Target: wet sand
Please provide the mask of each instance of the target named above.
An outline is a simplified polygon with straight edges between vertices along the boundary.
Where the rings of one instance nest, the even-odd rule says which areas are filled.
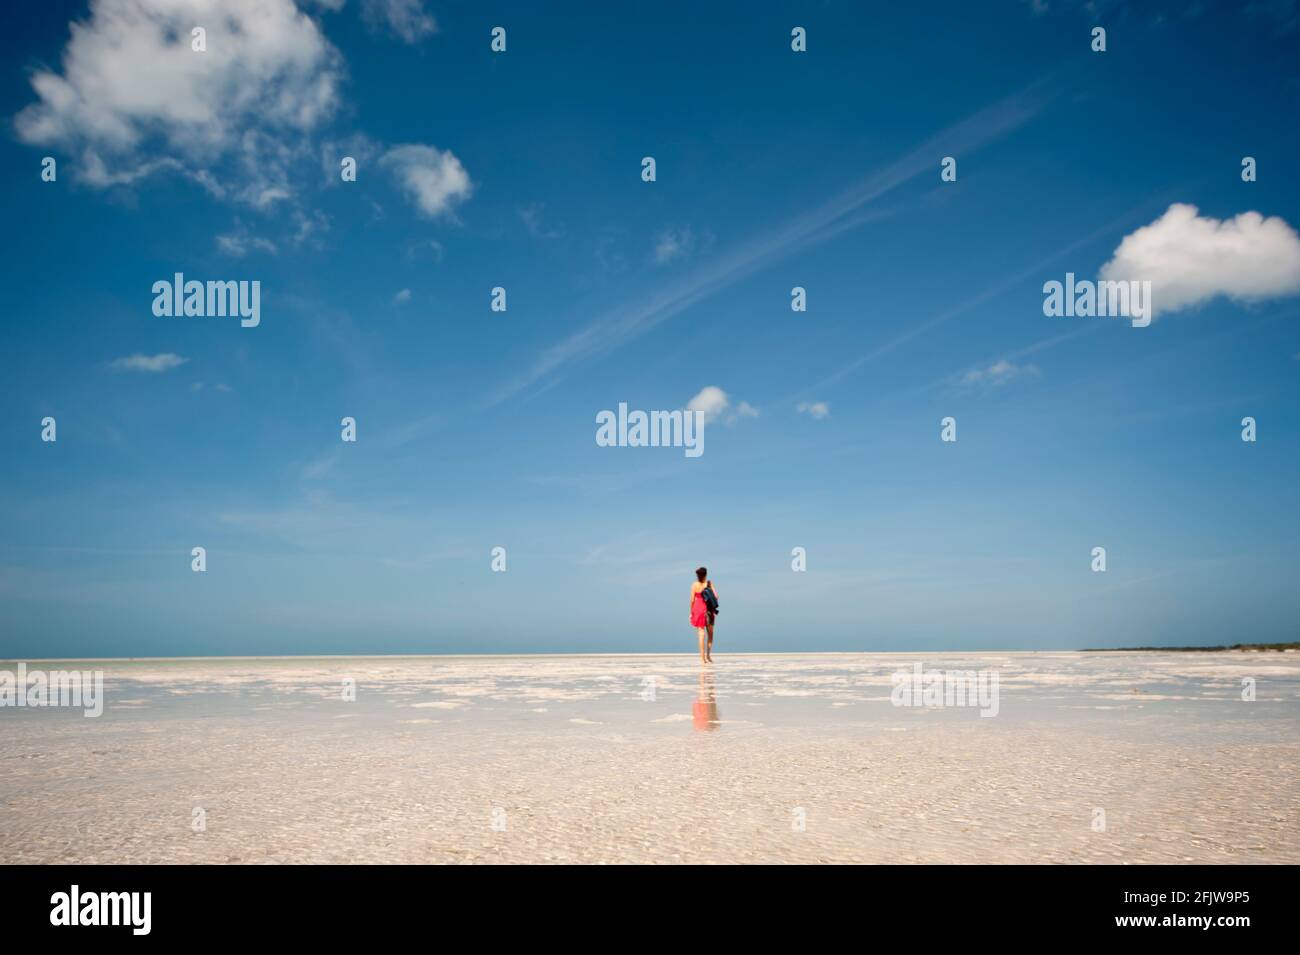
[[[1300,655],[1293,653],[1133,653],[1077,653],[725,655],[706,674],[691,656],[377,657],[27,663],[30,667],[103,669],[107,702],[102,717],[85,719],[79,710],[0,708],[0,857],[15,863],[308,862],[907,862],[1300,863]],[[931,669],[995,671],[1000,695],[997,716],[985,719],[975,707],[899,707],[891,704],[891,675],[918,662]],[[1242,700],[1242,678],[1255,680],[1255,701]],[[344,700],[344,679],[355,680],[356,700]]]

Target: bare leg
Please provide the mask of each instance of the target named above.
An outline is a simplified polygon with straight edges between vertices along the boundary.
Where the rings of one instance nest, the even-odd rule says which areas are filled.
[[[708,662],[712,662],[711,654],[714,634],[714,628],[712,624],[707,626],[707,639],[706,658]]]
[[[701,662],[706,663],[711,662],[706,651],[706,638],[707,636],[706,629],[701,627],[697,629]]]

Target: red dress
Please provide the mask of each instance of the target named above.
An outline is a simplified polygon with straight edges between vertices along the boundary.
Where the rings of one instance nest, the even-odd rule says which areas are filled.
[[[690,626],[697,628],[703,628],[707,627],[709,623],[708,616],[708,609],[701,592],[696,593],[692,602],[690,618]]]

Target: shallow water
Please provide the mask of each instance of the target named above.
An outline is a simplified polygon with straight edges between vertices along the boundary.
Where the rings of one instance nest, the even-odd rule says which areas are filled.
[[[285,658],[32,663],[29,668],[104,670],[104,715],[86,719],[78,709],[0,707],[0,856],[12,862],[741,862],[1300,862],[1300,655],[1292,653],[1116,653],[722,655],[706,674],[691,656],[576,656]],[[979,706],[901,707],[891,704],[891,675],[918,662],[927,670],[977,671],[998,676],[997,716],[981,717]],[[1255,701],[1243,701],[1243,679],[1254,680]],[[355,680],[356,700],[344,700],[344,679]]]

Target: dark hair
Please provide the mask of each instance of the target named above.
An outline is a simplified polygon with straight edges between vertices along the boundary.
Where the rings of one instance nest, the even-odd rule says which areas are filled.
[[[706,567],[699,567],[695,572],[699,582],[703,582],[706,580],[708,573]]]

